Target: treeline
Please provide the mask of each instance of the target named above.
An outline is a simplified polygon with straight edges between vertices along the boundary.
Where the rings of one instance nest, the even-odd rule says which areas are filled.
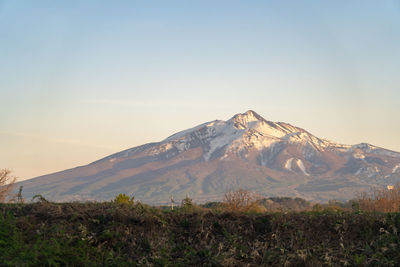
[[[367,193],[362,193],[355,199],[344,201],[331,200],[326,203],[314,203],[301,198],[279,197],[275,197],[263,198],[252,192],[241,189],[234,191],[227,192],[221,202],[211,202],[199,206],[202,207],[222,211],[256,212],[260,213],[265,212],[294,212],[317,211],[329,211],[368,212],[400,212],[400,183],[388,188],[376,188]]]
[[[192,210],[201,208],[210,209],[221,211],[246,212],[281,212],[294,211],[298,212],[305,211],[314,211],[329,210],[336,211],[340,210],[345,211],[367,211],[390,212],[396,212],[400,211],[400,183],[395,185],[385,188],[375,188],[369,192],[362,193],[357,198],[344,202],[333,200],[323,204],[319,203],[313,203],[301,198],[279,197],[268,197],[270,198],[261,197],[255,193],[247,190],[242,189],[226,192],[223,198],[222,202],[214,202],[198,205],[191,200],[188,196],[175,206],[181,206],[187,209]],[[16,181],[16,177],[12,175],[10,170],[3,168],[0,172],[0,203],[8,202],[15,203],[24,203],[23,192],[23,187],[21,186],[16,194],[11,193]],[[133,204],[135,197],[124,194],[118,194],[113,201],[117,203],[124,203]],[[31,201],[35,199],[46,200],[40,195],[35,195]],[[168,209],[174,207],[161,206],[160,209]]]

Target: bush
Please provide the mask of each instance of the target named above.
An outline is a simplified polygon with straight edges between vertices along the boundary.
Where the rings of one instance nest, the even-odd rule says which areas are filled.
[[[243,212],[265,212],[266,208],[259,204],[260,198],[254,193],[247,190],[241,189],[235,191],[230,191],[224,194],[224,200],[221,207],[224,211]]]
[[[186,196],[182,201],[181,207],[181,211],[188,212],[196,212],[205,211],[205,209],[203,207],[199,206],[193,202],[193,200],[188,196]]]
[[[192,199],[187,196],[182,200],[182,203],[181,208],[186,211],[190,211],[192,210],[194,205]]]
[[[204,212],[187,213],[181,212],[165,212],[136,202],[135,205],[116,205],[110,202],[94,203],[58,203],[0,204],[0,266],[399,266],[400,258],[400,213],[394,213],[312,212],[267,213],[263,214]]]
[[[127,195],[123,193],[122,193],[118,195],[117,195],[114,200],[115,203],[123,204],[127,204],[132,205],[134,204],[134,196],[130,197]]]

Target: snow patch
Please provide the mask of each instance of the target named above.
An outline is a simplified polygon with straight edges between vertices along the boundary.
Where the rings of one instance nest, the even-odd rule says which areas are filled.
[[[304,175],[309,176],[310,176],[306,171],[303,161],[299,159],[296,160],[297,165],[303,173]]]
[[[356,151],[353,155],[354,158],[359,159],[364,159],[365,157],[365,156],[362,152],[358,150],[359,151]]]
[[[400,153],[396,152],[383,149],[377,149],[373,151],[372,152],[372,153],[383,156],[387,156],[391,157],[400,158]]]
[[[285,164],[285,168],[291,171],[292,171],[291,165],[292,167],[292,161],[295,159],[291,158],[287,160]]]
[[[241,146],[252,147],[260,151],[260,150],[271,147],[271,145],[280,140],[277,138],[264,136],[263,134],[257,131],[252,130],[248,130],[244,135],[243,133],[243,138],[238,140],[240,142],[233,145],[237,148]]]
[[[396,173],[396,171],[400,169],[400,164],[397,165],[393,168],[392,173]]]
[[[281,138],[287,135],[289,132],[282,129],[276,124],[271,122],[269,123],[261,121],[255,125],[254,125],[253,129],[265,135],[270,137]]]
[[[183,138],[187,135],[193,132],[195,132],[206,126],[210,125],[212,126],[220,122],[224,122],[223,121],[217,120],[209,122],[208,122],[201,124],[189,129],[185,130],[182,131],[172,135],[167,138],[163,140],[163,142],[167,142]]]
[[[376,167],[372,168],[374,167],[367,167],[367,169],[365,173],[366,173],[368,178],[372,178],[372,177],[376,176],[376,175],[379,171],[380,170]]]
[[[209,150],[204,154],[204,158],[207,162],[208,161],[213,153],[218,149],[230,144],[237,139],[241,139],[244,130],[240,130],[236,129],[230,125],[228,125],[222,129],[216,129],[216,137],[210,141],[209,146]]]
[[[352,146],[352,150],[355,150],[360,149],[367,153],[372,153],[377,155],[393,157],[400,158],[400,153],[384,149],[377,147],[366,143],[362,143],[360,144],[359,144]]]
[[[363,167],[362,167],[360,168],[359,168],[355,174],[356,175],[362,174],[360,173],[363,171]]]
[[[175,143],[175,147],[176,147],[179,153],[183,152],[187,150],[190,144],[186,142],[182,141],[184,142],[179,142]]]
[[[298,167],[303,173],[304,175],[309,176],[310,176],[307,172],[305,167],[303,161],[299,159],[298,159],[291,158],[287,160],[285,164],[285,168],[288,170],[293,171],[292,168],[293,161],[295,161],[295,162]]]
[[[228,154],[226,153],[221,157],[219,158],[222,160],[227,159],[228,158]]]

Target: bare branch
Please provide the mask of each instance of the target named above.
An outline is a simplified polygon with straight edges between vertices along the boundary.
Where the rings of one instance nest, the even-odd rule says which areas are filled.
[[[225,210],[234,211],[244,212],[252,210],[259,210],[258,203],[260,198],[253,192],[247,191],[249,190],[239,189],[240,190],[226,192],[224,196],[224,201],[223,201]]]
[[[17,178],[16,177],[11,175],[11,171],[7,169],[4,169],[0,170],[0,202],[5,202],[7,198],[11,192],[15,183]]]

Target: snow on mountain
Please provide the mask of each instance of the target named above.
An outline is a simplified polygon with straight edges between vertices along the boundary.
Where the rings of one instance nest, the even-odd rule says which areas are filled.
[[[285,164],[285,168],[288,170],[292,171],[292,163],[294,159],[295,158],[291,158],[287,160]]]
[[[50,199],[62,201],[93,199],[100,200],[109,199],[120,193],[133,194],[136,198],[148,203],[161,203],[168,200],[170,195],[174,195],[177,199],[184,198],[188,194],[197,201],[219,200],[227,190],[242,188],[256,191],[261,194],[271,196],[297,196],[312,200],[347,199],[353,197],[354,193],[375,186],[386,186],[400,181],[400,153],[380,148],[369,144],[345,145],[319,138],[301,128],[282,122],[267,121],[255,112],[250,110],[244,113],[238,114],[225,121],[221,120],[210,121],[172,135],[162,141],[143,145],[122,151],[84,166],[22,182],[25,194],[30,197],[36,194],[41,194]]]
[[[165,143],[169,144],[168,148],[176,147],[179,153],[183,152],[201,142],[204,152],[203,158],[207,161],[211,159],[214,152],[224,148],[226,152],[234,153],[238,154],[244,151],[256,150],[261,151],[272,147],[275,143],[282,142],[307,146],[307,145],[315,151],[322,151],[333,146],[343,146],[324,140],[317,138],[304,130],[293,126],[289,124],[280,122],[276,123],[267,121],[253,111],[250,110],[244,113],[236,115],[227,121],[216,120],[202,124],[190,129],[175,134],[167,138],[161,142],[160,147],[165,147]],[[228,158],[228,154],[224,153],[221,157]]]
[[[393,174],[397,172],[399,169],[400,171],[400,164],[398,164],[393,168],[392,172]]]
[[[297,165],[303,173],[304,175],[309,176],[310,176],[307,172],[304,165],[303,161],[299,159],[296,160]]]
[[[304,164],[302,160],[298,159],[290,158],[285,162],[285,169],[289,170],[290,171],[295,171],[292,168],[293,161],[294,161],[296,165],[303,174],[307,176],[310,176],[309,172],[308,174],[307,172]]]

